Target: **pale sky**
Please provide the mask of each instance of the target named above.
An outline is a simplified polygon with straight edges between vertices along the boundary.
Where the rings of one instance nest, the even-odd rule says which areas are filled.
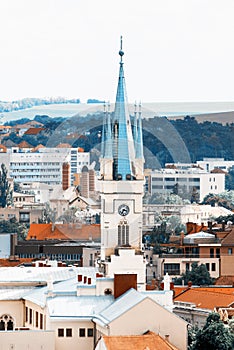
[[[185,101],[234,101],[234,0],[86,0],[0,0],[0,99],[9,101],[26,97],[64,96],[70,98],[80,98],[83,103],[89,98],[114,101],[116,92],[119,64],[118,54],[121,34],[123,36],[124,66],[129,102],[139,101],[146,102]]]

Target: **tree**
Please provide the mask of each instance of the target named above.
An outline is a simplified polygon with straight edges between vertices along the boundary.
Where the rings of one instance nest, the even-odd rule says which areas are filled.
[[[190,350],[232,350],[234,345],[234,337],[227,327],[226,329],[224,325],[220,318],[219,313],[211,313],[207,318],[206,323],[203,328],[197,331],[195,338],[190,346]]]
[[[13,217],[8,220],[4,220],[0,221],[0,233],[17,233],[18,240],[25,240],[26,236],[27,236],[28,230],[27,226],[25,224],[21,224],[18,222],[17,221],[15,217]]]
[[[0,177],[0,204],[2,208],[4,208],[13,204],[13,192],[9,183],[7,179],[7,170],[5,164],[1,164]]]
[[[225,191],[219,194],[215,194],[211,193],[204,197],[202,204],[211,204],[209,205],[214,206],[216,205],[224,207],[230,210],[234,210],[234,191]]]
[[[175,284],[182,284],[182,282],[183,280],[185,284],[188,284],[188,282],[192,282],[192,284],[197,285],[209,285],[213,284],[213,279],[211,278],[209,273],[205,265],[205,264],[198,265],[195,261],[191,266],[191,270],[187,270],[186,272],[182,274],[182,277],[178,278],[175,279]]]

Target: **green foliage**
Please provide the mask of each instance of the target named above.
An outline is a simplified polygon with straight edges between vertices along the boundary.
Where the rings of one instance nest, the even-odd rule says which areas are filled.
[[[13,192],[9,183],[8,184],[7,175],[7,170],[5,165],[3,164],[1,164],[0,177],[0,205],[3,209],[4,208],[13,204]]]
[[[217,218],[215,218],[215,220],[218,224],[219,223],[225,222],[227,225],[227,222],[231,222],[234,223],[234,214],[229,214],[231,215],[224,216],[220,216]]]
[[[228,190],[234,190],[234,167],[233,167],[229,169],[229,171],[225,177],[225,188]]]
[[[188,284],[188,282],[192,282],[193,285],[209,285],[213,284],[213,280],[210,276],[205,264],[198,265],[195,261],[191,266],[191,270],[187,270],[186,272],[182,274],[182,277],[178,278],[177,277],[174,281],[175,284],[182,284],[182,280],[184,283],[184,284]]]
[[[224,207],[230,210],[234,210],[234,191],[225,191],[219,194],[213,194],[211,193],[204,197],[202,204],[208,204],[212,206],[214,206],[216,205]]]
[[[220,318],[219,313],[211,313],[207,318],[206,323],[202,329],[198,330],[194,338],[195,338],[190,345],[190,350],[232,350],[234,345],[234,337],[227,327],[226,329],[224,325]]]
[[[8,220],[4,220],[0,221],[0,233],[17,233],[17,236],[19,240],[24,240],[26,237],[28,229],[26,225],[22,224],[21,224],[14,218],[12,218]]]

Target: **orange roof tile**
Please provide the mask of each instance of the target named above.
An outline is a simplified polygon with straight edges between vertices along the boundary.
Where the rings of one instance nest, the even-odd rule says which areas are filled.
[[[210,173],[216,173],[224,174],[228,173],[219,168],[214,168],[213,171],[212,169]]]
[[[81,225],[76,223],[72,224],[55,224],[53,229],[52,223],[46,224],[37,224],[33,223],[31,225],[26,239],[29,240],[33,239],[38,240],[75,240],[96,241],[100,241],[100,224],[86,225]]]
[[[60,143],[55,147],[58,148],[71,148],[71,145],[67,143]]]
[[[18,259],[13,260],[7,259],[0,259],[0,267],[12,267],[17,266],[23,263],[30,263],[34,260],[31,258],[20,258]]]
[[[7,151],[7,147],[1,144],[0,145],[1,152],[0,150],[1,153],[6,153]]]
[[[132,350],[142,350],[146,349],[155,350],[178,350],[178,349],[170,344],[165,340],[158,335],[152,332],[148,332],[147,334],[141,335],[118,336],[103,336],[103,339],[105,343],[106,347],[107,350],[121,350],[125,349]]]
[[[30,128],[23,134],[28,135],[36,135],[40,133],[42,131],[46,129],[39,127],[36,128],[34,127]]]
[[[19,143],[18,146],[20,148],[32,148],[32,144],[31,146],[28,142],[25,141],[23,141]]]
[[[45,148],[45,146],[41,144],[38,145],[30,151],[32,152],[36,152],[38,149],[42,148]]]
[[[195,304],[197,307],[207,309],[213,310],[216,306],[216,308],[220,306],[227,307],[233,304],[234,302],[234,288],[227,288],[230,290],[223,291],[218,288],[190,288],[185,291],[174,298],[174,301],[187,302]]]
[[[221,245],[224,246],[234,246],[234,228],[232,228],[232,229],[222,241]]]

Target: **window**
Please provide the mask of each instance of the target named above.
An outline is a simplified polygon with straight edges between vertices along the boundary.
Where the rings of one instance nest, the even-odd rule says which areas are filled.
[[[64,337],[64,329],[63,328],[59,328],[58,331],[58,337]]]
[[[232,255],[232,248],[228,248],[228,255]]]
[[[189,271],[190,270],[189,265],[191,264],[187,263],[186,264],[186,271]]]
[[[152,177],[152,181],[163,181],[163,178],[157,177]]]
[[[93,328],[88,328],[87,333],[88,338],[89,337],[93,337]]]
[[[33,309],[29,308],[29,324],[32,324],[32,310]]]
[[[40,314],[40,329],[43,329],[43,314]]]
[[[172,185],[167,185],[166,184],[165,189],[173,189],[175,187]]]
[[[72,337],[72,328],[67,328],[66,331],[66,337]]]
[[[79,331],[79,337],[85,337],[85,328],[80,328]]]
[[[167,177],[166,176],[165,181],[173,181],[174,183],[175,179],[176,178],[171,178]]]
[[[214,248],[210,248],[210,258],[214,258]]]
[[[108,289],[105,289],[104,294],[107,295],[112,295],[112,290],[110,288],[106,288]]]
[[[207,271],[211,270],[210,269],[210,265],[211,264],[207,263],[206,264]]]
[[[164,266],[164,276],[167,272],[170,275],[180,275],[180,264],[178,263],[165,263]]]
[[[129,224],[128,226],[127,221],[123,221],[119,223],[118,228],[118,245],[120,246],[125,245],[129,245]]]
[[[220,258],[220,248],[217,248],[216,251],[216,258]]]
[[[36,315],[35,319],[36,327],[38,327],[38,326],[39,322],[38,324],[39,315],[37,311],[36,310]]]
[[[25,312],[25,319],[27,323],[28,321],[28,307],[26,307]]]
[[[0,331],[9,331],[14,329],[14,324],[13,319],[10,315],[6,314],[4,314],[0,319]]]
[[[211,267],[212,271],[216,271],[216,264],[214,263],[212,263],[212,269]]]

